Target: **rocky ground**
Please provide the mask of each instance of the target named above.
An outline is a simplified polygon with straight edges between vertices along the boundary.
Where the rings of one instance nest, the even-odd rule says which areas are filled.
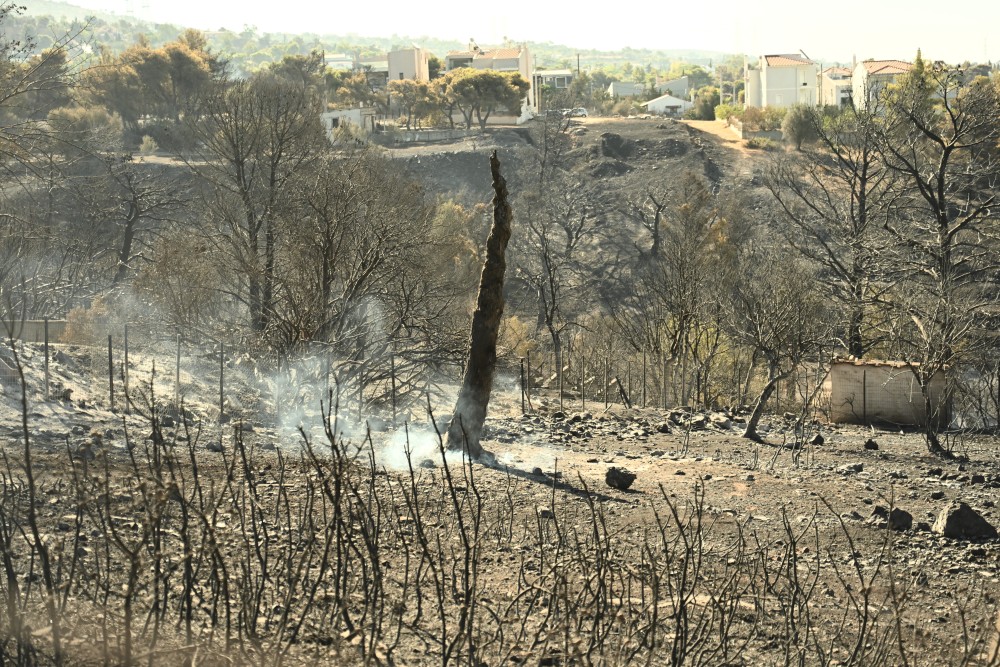
[[[725,553],[737,535],[750,536],[770,565],[782,567],[791,552],[809,581],[811,622],[821,627],[853,626],[859,598],[872,595],[872,623],[899,618],[898,636],[905,636],[905,661],[887,651],[881,662],[872,658],[865,664],[989,664],[982,653],[995,634],[992,623],[1000,590],[1000,544],[992,527],[1000,524],[996,502],[1000,479],[1000,443],[993,435],[949,433],[954,461],[929,455],[920,434],[822,423],[807,423],[805,434],[797,430],[793,414],[765,418],[763,444],[740,438],[742,414],[565,403],[560,411],[554,396],[535,397],[533,411],[521,415],[519,396],[508,391],[494,398],[485,446],[497,455],[500,467],[473,466],[477,494],[488,510],[510,522],[502,544],[482,558],[481,575],[501,601],[525,594],[510,578],[512,566],[526,582],[534,572],[544,580],[547,531],[588,534],[598,517],[611,551],[620,549],[621,568],[641,557],[643,544],[673,508],[698,514],[709,550]],[[28,424],[40,483],[58,489],[68,460],[103,460],[127,477],[132,467],[128,452],[147,450],[156,437],[146,416],[114,414],[102,398],[86,394],[85,362],[74,363],[74,348],[63,348],[53,365],[62,387],[77,390],[45,401],[36,390],[29,391]],[[260,419],[220,428],[209,420],[212,387],[189,392],[191,410],[186,426],[179,417],[160,421],[165,442],[195,448],[205,474],[221,474],[239,439],[266,460],[302,454],[302,436]],[[427,419],[369,433],[345,416],[338,424],[346,439],[369,451],[386,480],[407,478],[410,465],[417,471],[417,493],[437,494],[445,472]],[[3,450],[16,471],[23,448],[19,394],[8,385],[2,399]],[[780,663],[782,640],[749,643],[745,654],[765,664]],[[43,508],[43,518],[57,535],[68,513],[56,494]],[[755,618],[762,636],[780,637],[781,606]],[[847,648],[838,648],[821,661],[811,648],[803,664],[854,664]],[[22,357],[31,384],[40,378],[38,350],[27,345]],[[413,664],[424,663],[412,646],[397,649]],[[962,647],[969,642],[979,654],[965,663]],[[850,645],[841,634],[831,633],[830,646]],[[304,427],[321,443],[323,429]],[[877,649],[888,635],[869,639]],[[527,658],[512,648],[503,655]],[[451,458],[452,473],[462,462]],[[5,485],[19,477],[11,471]]]

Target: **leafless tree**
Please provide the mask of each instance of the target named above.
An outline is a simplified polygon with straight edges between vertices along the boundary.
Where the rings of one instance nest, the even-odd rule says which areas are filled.
[[[724,281],[726,288],[720,295],[727,308],[726,330],[733,341],[749,348],[766,363],[766,378],[747,422],[743,437],[759,441],[758,425],[766,404],[780,381],[790,376],[801,364],[830,343],[830,331],[827,318],[828,310],[816,286],[815,276],[794,256],[758,242],[752,242],[737,250]]]
[[[893,196],[892,185],[894,172],[886,168],[878,143],[880,118],[884,111],[874,100],[866,112],[849,107],[832,118],[813,110],[809,117],[819,141],[799,154],[783,156],[773,162],[766,173],[765,184],[778,203],[784,220],[788,223],[785,241],[820,268],[818,277],[826,287],[829,295],[844,311],[844,346],[849,354],[861,358],[872,347],[875,327],[868,320],[878,309],[873,308],[886,284],[880,273],[880,262],[885,244],[883,227]]]
[[[886,228],[895,240],[895,261],[899,286],[890,304],[894,318],[891,333],[898,354],[906,361],[920,387],[926,410],[925,433],[930,452],[946,454],[937,436],[942,411],[947,404],[948,396],[936,401],[930,391],[931,380],[941,373],[958,373],[962,362],[976,355],[984,343],[995,301],[995,282],[998,275],[997,239],[994,228],[1000,166],[998,153],[1000,97],[994,83],[982,77],[968,81],[962,70],[938,65],[930,67],[919,60],[898,88],[887,91],[885,125],[880,137],[880,149],[888,168],[897,175],[896,198]]]
[[[191,120],[190,128],[202,148],[198,153],[183,156],[205,185],[204,193],[211,223],[215,230],[212,241],[231,266],[235,284],[228,287],[231,295],[246,306],[251,330],[260,333],[267,330],[273,315],[279,269],[277,264],[281,217],[289,212],[290,183],[303,172],[326,146],[316,104],[306,89],[265,74],[225,85],[202,104],[202,114]]]

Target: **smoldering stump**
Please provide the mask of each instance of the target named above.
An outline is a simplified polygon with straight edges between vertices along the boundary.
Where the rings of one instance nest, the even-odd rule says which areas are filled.
[[[511,234],[512,211],[509,204],[506,182],[501,173],[499,160],[495,150],[490,157],[494,193],[493,204],[493,221],[487,241],[487,251],[480,282],[477,304],[472,321],[469,355],[462,386],[447,433],[447,445],[449,449],[466,451],[471,458],[478,460],[492,460],[492,456],[485,452],[480,442],[492,389],[495,369],[499,328],[504,308],[503,288],[506,266],[505,253]]]

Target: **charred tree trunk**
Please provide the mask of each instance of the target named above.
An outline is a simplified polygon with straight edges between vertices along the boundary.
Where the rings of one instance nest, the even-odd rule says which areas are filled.
[[[500,164],[495,150],[490,157],[494,193],[493,206],[493,223],[487,242],[487,253],[482,272],[476,310],[473,315],[469,357],[462,386],[447,434],[448,449],[468,452],[470,458],[480,460],[493,458],[481,447],[480,440],[491,393],[496,361],[496,348],[500,322],[504,308],[503,286],[506,266],[505,252],[511,233],[512,212],[509,204],[506,183],[500,172]]]
[[[769,371],[768,380],[761,392],[749,417],[744,431],[742,437],[758,442],[763,441],[757,430],[761,418],[767,403],[776,388],[778,383],[790,375],[790,372],[779,373],[775,364],[769,362]]]

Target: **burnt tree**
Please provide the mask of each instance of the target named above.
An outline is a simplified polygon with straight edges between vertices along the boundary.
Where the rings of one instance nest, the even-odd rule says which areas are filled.
[[[494,193],[493,206],[493,222],[487,242],[487,252],[481,277],[476,309],[473,315],[469,356],[464,378],[452,419],[447,432],[447,445],[450,450],[466,451],[470,458],[481,460],[493,458],[482,447],[480,441],[492,388],[497,354],[496,350],[499,327],[504,308],[503,286],[506,267],[505,252],[511,233],[512,214],[505,179],[501,176],[499,159],[495,150],[490,157]]]

